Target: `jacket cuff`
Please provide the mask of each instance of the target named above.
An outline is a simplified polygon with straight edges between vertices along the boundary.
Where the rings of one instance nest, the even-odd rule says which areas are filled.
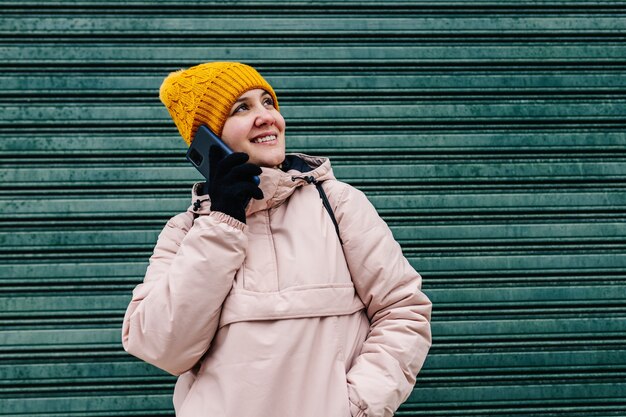
[[[246,228],[246,224],[241,222],[227,214],[217,211],[211,211],[208,216],[220,222],[225,223],[232,227],[242,231]]]

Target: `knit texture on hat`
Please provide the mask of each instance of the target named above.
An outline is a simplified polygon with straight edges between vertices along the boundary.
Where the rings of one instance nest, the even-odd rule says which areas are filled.
[[[234,103],[242,94],[250,90],[259,88],[267,91],[273,98],[275,106],[278,110],[278,100],[272,87],[255,69],[245,64],[234,62],[210,62],[174,72],[165,77],[160,89],[160,100],[165,104],[181,135],[187,144],[191,143],[199,126],[205,124],[217,135],[221,137],[223,127]]]

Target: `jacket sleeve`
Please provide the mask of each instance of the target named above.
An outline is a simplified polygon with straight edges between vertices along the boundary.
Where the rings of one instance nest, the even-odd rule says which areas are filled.
[[[174,375],[179,375],[192,368],[207,350],[217,329],[222,304],[232,287],[235,275],[243,262],[247,245],[247,238],[244,232],[245,225],[223,213],[214,212],[198,217],[190,227],[190,214],[183,213],[170,219],[159,236],[143,282],[135,288],[123,322],[122,341],[125,351]]]
[[[379,216],[373,206],[362,192],[346,184],[337,206],[336,214],[344,247],[344,252],[357,293],[365,305],[367,315],[371,323],[368,335],[358,356],[347,374],[351,411],[354,417],[390,417],[409,396],[431,345],[430,317],[432,304],[428,298],[421,290],[421,277],[410,265],[387,225]]]

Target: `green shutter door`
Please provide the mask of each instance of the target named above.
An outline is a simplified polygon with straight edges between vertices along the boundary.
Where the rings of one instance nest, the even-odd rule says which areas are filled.
[[[279,1],[56,1],[0,1],[0,213],[0,416],[172,416],[171,398],[174,378],[125,354],[120,343],[121,321],[133,287],[141,281],[158,233],[168,218],[188,207],[190,184],[200,177],[184,160],[185,146],[157,95],[160,82],[169,71],[208,60],[239,60],[256,66],[276,88],[287,123],[289,150],[331,156],[338,177],[364,190],[387,221],[414,267],[424,275],[424,288],[434,303],[434,346],[411,397],[398,412],[398,416],[617,416],[626,414],[626,181],[626,2],[622,1]]]

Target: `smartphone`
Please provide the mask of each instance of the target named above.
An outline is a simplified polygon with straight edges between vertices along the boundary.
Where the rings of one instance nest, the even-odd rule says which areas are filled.
[[[187,152],[186,157],[207,180],[207,182],[210,178],[210,174],[209,151],[211,146],[218,146],[223,153],[224,157],[233,153],[233,152],[224,142],[205,125],[201,125],[198,129],[192,142]],[[258,176],[254,176],[253,179],[256,184],[260,184],[260,180]]]

